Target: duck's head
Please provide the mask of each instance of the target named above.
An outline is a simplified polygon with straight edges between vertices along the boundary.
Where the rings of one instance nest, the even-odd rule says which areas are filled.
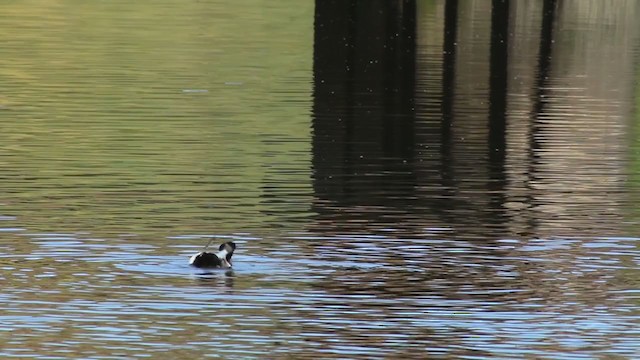
[[[220,245],[218,253],[216,253],[216,256],[223,262],[227,262],[225,263],[229,265],[227,266],[222,266],[225,267],[231,267],[232,263],[231,264],[231,259],[236,246],[234,242],[227,242]]]

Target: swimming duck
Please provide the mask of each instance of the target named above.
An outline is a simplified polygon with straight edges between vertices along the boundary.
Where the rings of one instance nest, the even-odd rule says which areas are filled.
[[[192,256],[189,261],[189,264],[195,267],[202,268],[229,268],[232,266],[231,259],[236,246],[234,242],[226,242],[220,245],[217,253],[207,252],[205,251],[213,240],[212,238],[202,251]]]

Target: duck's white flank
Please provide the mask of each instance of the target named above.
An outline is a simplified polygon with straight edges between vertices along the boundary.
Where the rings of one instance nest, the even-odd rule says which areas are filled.
[[[190,257],[189,264],[192,265],[195,261],[195,260],[198,256],[202,254],[202,252],[198,252],[200,253],[197,253]]]

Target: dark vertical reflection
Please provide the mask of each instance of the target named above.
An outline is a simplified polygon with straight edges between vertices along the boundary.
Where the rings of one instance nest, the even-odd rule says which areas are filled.
[[[489,185],[491,208],[496,211],[494,219],[501,222],[503,216],[504,192],[506,180],[505,168],[506,150],[506,121],[508,73],[509,4],[509,0],[492,0],[491,27],[490,62],[490,77],[489,84],[490,88],[489,99],[489,140],[490,178]]]
[[[544,0],[543,4],[538,56],[535,80],[535,93],[531,119],[531,128],[529,136],[529,146],[528,191],[529,196],[528,205],[531,209],[535,206],[534,201],[534,188],[533,184],[536,180],[536,164],[538,163],[537,154],[541,148],[540,135],[541,125],[540,118],[545,112],[546,100],[548,97],[548,83],[552,53],[553,34],[557,5],[557,0]],[[536,223],[536,216],[531,216],[529,220],[529,224],[532,233],[535,233]]]
[[[317,0],[316,4],[314,30],[314,52],[313,155],[312,159],[314,171],[313,185],[319,213],[334,205],[343,206],[377,205],[384,206],[403,206],[411,199],[415,182],[413,165],[414,155],[414,121],[416,1],[357,1]]]
[[[388,30],[380,35],[385,36],[385,41],[381,44],[383,48],[384,64],[381,69],[383,78],[382,98],[384,102],[384,117],[383,121],[384,143],[384,155],[408,162],[412,162],[414,155],[414,122],[415,94],[416,8],[415,1],[391,1],[386,6],[389,13],[386,17]],[[370,27],[376,24],[369,24]]]
[[[450,192],[455,188],[454,184],[453,169],[452,144],[453,146],[452,132],[454,112],[455,82],[455,71],[457,39],[458,13],[458,0],[448,0],[445,5],[444,24],[443,59],[442,91],[441,108],[442,115],[441,120],[441,137],[440,142],[441,164],[440,173],[442,181],[442,187],[445,198],[454,195]],[[446,206],[453,202],[447,201],[442,203]]]
[[[314,100],[313,149],[314,187],[316,193],[330,194],[334,197],[343,197],[347,194],[351,193],[348,182],[333,179],[343,173],[351,173],[350,162],[352,158],[351,143],[345,140],[352,137],[353,110],[354,52],[353,44],[355,43],[356,0],[346,0],[344,1],[317,1],[315,6],[314,37]],[[316,119],[322,115],[322,122]]]
[[[542,21],[540,34],[538,59],[537,63],[535,89],[534,105],[532,110],[533,114],[533,129],[535,130],[538,125],[540,116],[544,113],[547,95],[547,83],[549,76],[552,51],[553,31],[556,7],[556,0],[544,0]],[[531,139],[532,159],[535,155],[535,150],[539,149],[540,145],[534,133],[532,133]]]

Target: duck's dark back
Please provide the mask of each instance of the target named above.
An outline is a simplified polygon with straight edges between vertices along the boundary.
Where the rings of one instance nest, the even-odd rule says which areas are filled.
[[[220,267],[222,264],[221,260],[213,253],[204,252],[197,255],[194,259],[192,265],[196,267]]]

